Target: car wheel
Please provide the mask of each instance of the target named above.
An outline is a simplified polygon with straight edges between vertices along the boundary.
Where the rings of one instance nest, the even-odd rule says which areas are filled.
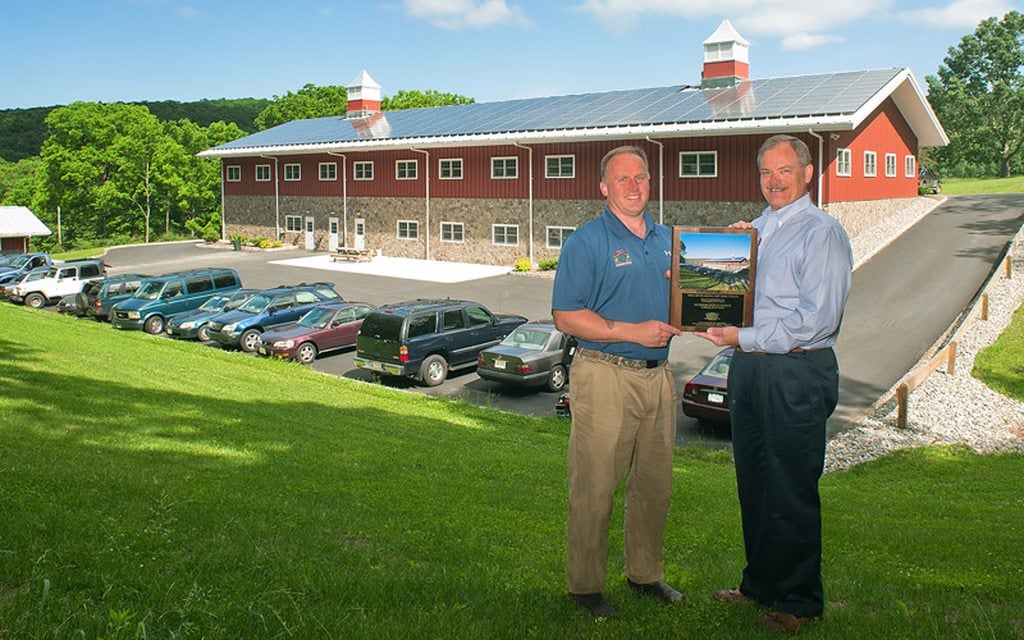
[[[297,359],[300,364],[309,365],[316,359],[318,351],[316,345],[311,342],[305,342],[299,346],[296,352]]]
[[[567,372],[564,366],[560,364],[555,364],[549,372],[546,384],[547,391],[557,392],[563,389],[567,382]]]
[[[37,309],[42,308],[45,304],[45,298],[40,294],[36,293],[32,293],[26,297],[24,302],[26,306]]]
[[[448,363],[442,356],[434,354],[425,358],[421,365],[419,376],[421,381],[428,386],[436,386],[442,383],[447,376],[448,370]]]
[[[163,332],[165,324],[163,317],[158,315],[155,315],[148,318],[145,322],[143,327],[146,332],[153,335],[157,335]]]
[[[257,348],[261,333],[261,332],[256,329],[248,329],[241,335],[239,343],[241,350],[247,353],[253,353]]]
[[[204,342],[210,341],[209,329],[207,325],[204,324],[197,329],[197,340]]]

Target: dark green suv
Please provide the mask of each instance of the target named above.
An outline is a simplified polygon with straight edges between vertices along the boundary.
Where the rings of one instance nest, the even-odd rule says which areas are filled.
[[[356,365],[379,374],[412,377],[429,386],[439,385],[446,379],[449,370],[475,366],[480,351],[496,344],[528,319],[522,316],[494,314],[481,304],[471,301],[447,299],[419,299],[384,306],[364,318],[357,341]]]

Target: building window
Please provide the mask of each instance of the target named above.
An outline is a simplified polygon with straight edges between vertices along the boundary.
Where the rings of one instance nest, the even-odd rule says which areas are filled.
[[[360,161],[353,163],[354,180],[361,181],[372,181],[374,176],[374,165],[372,161]]]
[[[237,182],[241,181],[241,167],[238,165],[227,165],[226,168],[226,180],[229,182]]]
[[[679,156],[679,177],[717,177],[717,152],[709,151],[711,152],[681,152]]]
[[[451,243],[462,243],[464,240],[464,227],[463,223],[449,222],[441,222],[441,241]]]
[[[888,153],[885,156],[885,177],[896,177],[897,169],[897,158],[896,154]]]
[[[302,217],[295,215],[285,215],[285,232],[302,232]]]
[[[258,182],[267,181],[271,181],[271,173],[269,164],[261,164],[255,166],[255,180]]]
[[[494,245],[507,246],[518,246],[518,225],[506,225],[496,224],[492,226],[492,242]]]
[[[575,157],[571,155],[559,155],[555,156],[545,156],[545,178],[574,178]]]
[[[337,163],[330,162],[328,163],[319,163],[319,177],[320,181],[337,181]]]
[[[872,151],[865,151],[864,156],[864,177],[875,177],[877,174],[877,153]]]
[[[836,162],[836,176],[850,176],[852,167],[852,153],[850,149],[837,149]]]
[[[403,240],[418,240],[418,221],[408,220],[397,220],[397,238]]]
[[[417,166],[418,162],[415,160],[401,160],[396,162],[396,180],[417,180]]]
[[[492,179],[514,179],[518,177],[518,157],[493,157],[491,160],[491,175]]]
[[[284,165],[284,181],[299,181],[301,178],[301,165],[297,163],[288,163]]]
[[[916,157],[912,155],[907,155],[904,159],[904,172],[906,178],[917,178]]]
[[[575,229],[575,227],[553,226],[547,226],[546,231],[547,242],[546,245],[548,249],[560,249],[564,246],[564,242]]]
[[[463,177],[463,159],[439,159],[439,179],[446,180],[461,180]]]

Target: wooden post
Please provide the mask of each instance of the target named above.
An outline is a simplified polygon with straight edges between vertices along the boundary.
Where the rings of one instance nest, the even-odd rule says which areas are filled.
[[[1005,266],[1005,277],[1008,279],[1012,279],[1012,261],[1011,256],[1007,256]]]
[[[898,412],[897,427],[903,429],[907,427],[908,400],[909,390],[908,385],[904,383],[899,386],[897,390]]]
[[[981,320],[988,320],[988,293],[986,292],[982,294],[981,301]]]
[[[947,369],[946,374],[951,375],[954,373],[955,365],[955,360],[957,347],[957,343],[955,341],[950,343],[947,347]]]

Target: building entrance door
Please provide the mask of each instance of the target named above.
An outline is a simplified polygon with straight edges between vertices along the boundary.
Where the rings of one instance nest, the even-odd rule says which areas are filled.
[[[329,218],[329,236],[328,249],[330,252],[334,252],[338,249],[339,235],[339,220],[336,216]]]
[[[357,218],[354,222],[354,248],[360,250],[365,249],[365,219],[361,218]]]
[[[314,218],[308,215],[305,219],[305,250],[311,251],[315,249],[314,226]]]

